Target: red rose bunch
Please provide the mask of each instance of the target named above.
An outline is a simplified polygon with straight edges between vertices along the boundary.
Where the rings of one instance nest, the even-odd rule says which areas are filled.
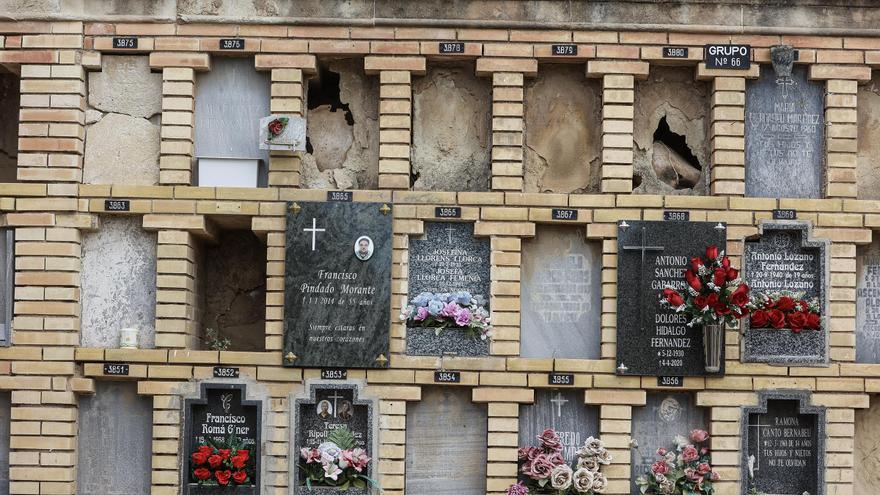
[[[821,319],[818,299],[814,298],[807,301],[804,294],[784,291],[765,294],[758,294],[753,297],[753,304],[755,308],[751,315],[750,322],[750,328],[790,329],[793,333],[799,333],[804,330],[819,330],[821,326]]]
[[[233,438],[225,445],[212,444],[199,446],[190,456],[191,472],[191,482],[201,485],[223,486],[246,485],[254,485],[254,464],[250,456],[250,450],[240,448],[239,441]]]
[[[713,244],[707,248],[704,257],[692,257],[684,274],[684,283],[680,290],[667,286],[660,295],[661,305],[672,308],[689,316],[688,325],[726,324],[736,327],[740,319],[748,314],[753,307],[749,295],[749,287],[740,279],[738,270],[731,267],[730,259]]]

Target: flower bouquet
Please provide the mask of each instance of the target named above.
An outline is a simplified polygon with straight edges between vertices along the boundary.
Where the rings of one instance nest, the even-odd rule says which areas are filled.
[[[473,296],[468,292],[462,291],[454,293],[440,293],[422,292],[412,299],[409,305],[403,308],[400,315],[401,321],[405,321],[408,329],[407,336],[407,353],[415,355],[435,354],[439,348],[440,353],[451,351],[460,356],[468,355],[475,356],[488,354],[488,342],[492,336],[491,318],[481,295]]]
[[[640,488],[641,494],[652,495],[711,495],[714,491],[713,482],[719,479],[719,475],[713,471],[710,462],[709,448],[704,446],[710,435],[704,430],[697,429],[691,431],[689,440],[677,435],[675,440],[676,444],[675,450],[668,450],[664,448],[659,448],[656,453],[659,459],[652,464],[649,472],[637,478],[636,483]]]
[[[215,487],[225,489],[231,489],[238,486],[255,486],[255,463],[251,455],[251,450],[243,448],[242,441],[233,435],[226,442],[217,442],[207,438],[207,444],[197,446],[195,451],[190,454],[190,483],[203,487]]]
[[[272,120],[267,124],[267,140],[271,141],[279,136],[283,133],[289,122],[289,118],[285,117],[280,117]]]
[[[330,432],[327,437],[327,441],[321,444],[316,448],[301,448],[300,453],[300,461],[299,466],[304,478],[304,482],[309,492],[316,493],[320,491],[314,488],[329,487],[336,491],[348,491],[352,493],[367,493],[367,489],[370,485],[379,486],[376,482],[368,477],[368,467],[371,460],[364,449],[355,447],[355,437],[349,429],[343,427]]]
[[[611,463],[612,457],[600,440],[590,437],[576,453],[577,458],[574,467],[570,466],[562,456],[563,444],[556,432],[552,429],[546,429],[538,438],[541,445],[521,447],[518,452],[521,481],[507,488],[507,495],[549,494],[556,495],[569,495],[580,494],[591,495],[604,493],[609,482],[601,471],[602,467]]]
[[[750,319],[750,328],[755,329],[767,328],[778,329],[789,329],[794,333],[799,333],[803,330],[819,330],[821,326],[820,306],[817,297],[807,300],[803,292],[780,291],[763,294],[757,294],[751,299],[755,308],[752,312]]]
[[[753,306],[749,296],[749,287],[740,278],[738,270],[732,267],[729,258],[713,244],[706,249],[705,258],[693,257],[684,273],[686,291],[682,294],[668,285],[660,294],[661,307],[671,308],[687,316],[687,327],[702,326],[705,358],[705,368],[707,372],[718,373],[721,367],[725,324],[737,329],[740,319],[749,314]]]

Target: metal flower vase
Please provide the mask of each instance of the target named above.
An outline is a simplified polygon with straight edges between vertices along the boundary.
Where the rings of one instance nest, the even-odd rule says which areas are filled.
[[[718,373],[721,368],[721,364],[724,336],[724,325],[719,324],[703,325],[703,338],[705,358],[705,369],[707,373]]]

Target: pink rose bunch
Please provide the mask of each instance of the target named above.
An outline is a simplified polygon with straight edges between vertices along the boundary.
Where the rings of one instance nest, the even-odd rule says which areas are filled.
[[[409,304],[402,309],[400,319],[407,322],[407,326],[435,328],[438,335],[445,329],[450,328],[461,329],[473,337],[485,340],[492,337],[491,317],[485,306],[485,302],[481,296],[473,296],[467,291],[452,293],[437,293],[423,292],[412,298]]]
[[[547,429],[537,436],[538,446],[522,446],[518,451],[519,471],[524,479],[508,488],[507,495],[547,494],[560,495],[594,495],[604,493],[608,483],[606,477],[601,472],[601,467],[611,463],[611,456],[600,440],[589,437],[583,446],[578,449],[574,465],[570,466],[566,461],[562,453],[565,447],[559,435],[552,429]]]
[[[368,475],[368,467],[371,460],[364,449],[356,447],[353,437],[348,431],[349,438],[342,442],[344,446],[352,448],[341,449],[335,442],[327,441],[321,444],[316,448],[301,448],[300,453],[301,461],[299,465],[303,476],[311,486],[329,486],[333,487],[350,486],[365,489],[371,484],[376,484]]]
[[[651,465],[649,472],[639,477],[636,482],[641,488],[642,493],[646,495],[671,495],[685,493],[697,495],[710,495],[714,493],[713,482],[719,479],[718,474],[712,470],[709,448],[703,445],[709,438],[709,433],[701,429],[695,429],[690,432],[689,438],[676,437],[676,447],[673,451],[658,447],[656,454],[660,458]]]

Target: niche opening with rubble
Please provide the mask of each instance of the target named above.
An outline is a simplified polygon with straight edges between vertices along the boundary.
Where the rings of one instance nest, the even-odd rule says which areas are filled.
[[[7,110],[0,114],[0,183],[17,182],[18,141],[20,96],[20,82],[19,75],[8,70],[0,65],[0,108]]]
[[[692,67],[652,67],[648,78],[636,84],[634,109],[633,184],[633,193],[675,195],[707,195],[708,183],[709,146],[707,127],[709,107],[709,87],[704,81],[695,81]]]
[[[226,219],[214,238],[197,244],[195,279],[196,283],[195,314],[199,340],[201,349],[258,352],[265,350],[266,331],[266,273],[267,251],[265,243],[251,231],[249,219]]]
[[[317,73],[308,79],[306,90],[306,106],[307,128],[306,152],[302,154],[301,182],[303,188],[340,189],[378,189],[378,155],[379,141],[378,110],[379,94],[378,79],[365,74],[362,59],[329,59],[319,61]]]

